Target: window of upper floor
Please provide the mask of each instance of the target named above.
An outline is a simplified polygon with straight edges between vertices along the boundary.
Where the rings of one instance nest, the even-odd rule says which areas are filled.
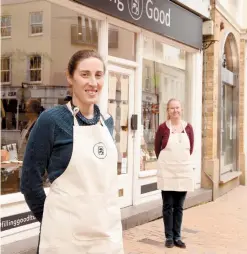
[[[30,34],[33,35],[41,35],[43,32],[43,12],[33,12],[31,13],[30,14]]]
[[[29,57],[28,68],[28,78],[31,84],[32,83],[40,83],[42,80],[42,57],[39,55],[33,55]]]
[[[11,82],[11,58],[9,57],[1,57],[1,84],[10,84]]]
[[[6,16],[1,16],[1,37],[3,38],[7,38],[11,37],[11,16],[9,15],[4,15]]]

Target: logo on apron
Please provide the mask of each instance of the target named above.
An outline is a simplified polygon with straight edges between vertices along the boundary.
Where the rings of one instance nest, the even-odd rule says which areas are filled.
[[[93,151],[96,157],[100,159],[104,159],[107,155],[107,150],[105,146],[101,141],[100,143],[98,143],[94,146]]]

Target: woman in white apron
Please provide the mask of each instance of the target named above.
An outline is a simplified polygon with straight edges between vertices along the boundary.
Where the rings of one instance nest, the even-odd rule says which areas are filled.
[[[72,100],[66,105],[56,107],[46,111],[40,116],[31,133],[25,155],[21,184],[27,203],[36,217],[41,222],[41,229],[38,254],[87,254],[123,254],[122,229],[120,209],[118,205],[117,188],[117,151],[112,137],[106,124],[108,120],[103,119],[96,104],[103,86],[105,68],[102,60],[98,54],[91,50],[83,50],[77,52],[72,56],[68,65],[67,79],[72,88]],[[39,188],[40,181],[35,185],[34,181],[37,181],[37,165],[43,165],[40,157],[47,161],[48,176],[52,184],[48,195],[45,199],[35,190]],[[40,135],[49,138],[49,145],[40,138],[38,142],[44,142],[40,146],[45,154],[49,150],[46,157],[33,151],[38,148],[35,144]],[[73,129],[72,140],[72,149],[68,148],[71,144],[69,131]],[[40,167],[40,174],[43,174],[44,169]],[[66,153],[70,153],[68,161]],[[36,195],[36,200],[32,198]]]
[[[183,213],[183,206],[187,191],[194,191],[194,183],[193,170],[191,162],[191,155],[193,151],[194,141],[193,127],[181,119],[181,115],[182,111],[180,102],[175,99],[170,99],[167,104],[167,110],[168,120],[160,125],[156,133],[155,142],[155,150],[158,161],[159,170],[158,168],[157,179],[158,189],[161,190],[163,202],[163,217],[166,241],[165,246],[171,249],[174,245],[181,248],[186,248],[185,244],[181,239],[181,228]]]

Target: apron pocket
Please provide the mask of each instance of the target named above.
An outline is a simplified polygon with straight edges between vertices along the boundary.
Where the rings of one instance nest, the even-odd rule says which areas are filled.
[[[107,199],[102,195],[80,195],[82,196],[71,197],[72,200],[70,202],[71,206],[70,209],[70,219],[72,230],[72,234],[74,239],[81,241],[87,240],[106,239],[110,237],[110,231],[112,227],[112,223],[116,216],[112,217],[113,213],[110,212],[108,208]]]

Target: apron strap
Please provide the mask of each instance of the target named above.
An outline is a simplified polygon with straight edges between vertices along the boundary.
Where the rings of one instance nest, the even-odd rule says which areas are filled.
[[[79,108],[77,107],[76,107],[73,109],[72,110],[71,102],[69,102],[66,104],[68,108],[72,114],[74,119],[74,126],[79,126],[78,120],[76,118],[77,113],[79,112]]]

